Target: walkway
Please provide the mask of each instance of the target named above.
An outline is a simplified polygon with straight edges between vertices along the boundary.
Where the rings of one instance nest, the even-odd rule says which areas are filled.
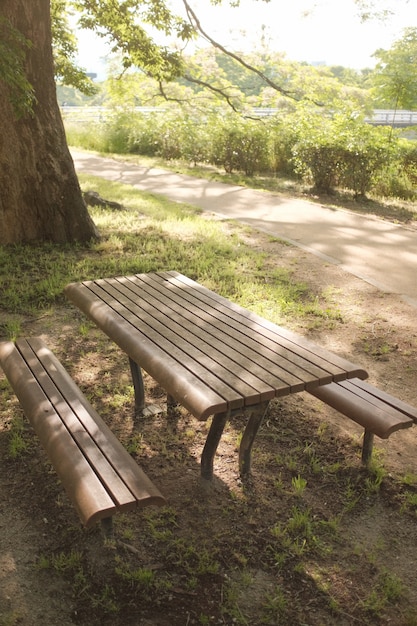
[[[285,240],[308,251],[387,292],[398,294],[413,306],[417,307],[417,231],[389,222],[362,216],[346,210],[333,209],[311,202],[212,181],[203,180],[155,168],[148,168],[107,158],[102,158],[90,153],[72,149],[76,170],[119,182],[132,185],[141,190],[152,193],[161,194],[175,201],[188,203],[228,219],[233,219]]]

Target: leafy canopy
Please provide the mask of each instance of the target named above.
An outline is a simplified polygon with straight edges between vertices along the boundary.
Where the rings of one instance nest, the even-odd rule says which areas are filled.
[[[261,83],[282,96],[298,99],[300,91],[287,84],[285,76],[272,79],[274,71],[270,72],[268,67],[261,68],[256,62],[250,62],[213,39],[203,28],[198,16],[187,0],[182,0],[186,17],[179,17],[170,7],[169,0],[51,0],[52,30],[56,78],[64,84],[72,86],[86,94],[93,94],[96,88],[76,62],[77,48],[76,37],[70,26],[69,18],[77,16],[79,27],[92,30],[108,42],[112,51],[119,55],[123,72],[133,67],[139,69],[143,75],[156,79],[160,86],[160,93],[164,94],[164,84],[182,77],[199,88],[211,89],[214,95],[222,98],[234,106],[233,102],[235,85],[228,85],[226,89],[217,85],[216,81],[204,81],[198,70],[189,66],[179,48],[160,42],[169,39],[184,43],[201,36],[223,59],[229,58],[228,66],[234,64],[241,67],[241,77],[250,82],[258,89]],[[33,89],[26,79],[24,69],[26,54],[34,42],[29,42],[6,20],[0,16],[0,80],[8,85],[12,102],[20,115],[31,110],[34,100]],[[393,7],[398,8],[398,3],[407,4],[408,0],[378,0],[354,0],[362,19],[369,19],[377,13],[386,13]],[[406,80],[401,77],[401,101],[406,102]],[[239,8],[241,0],[228,0],[229,5]],[[391,64],[385,59],[380,62],[390,70]],[[212,4],[222,5],[222,0],[211,0]],[[317,95],[311,94],[311,100],[315,99]],[[398,81],[395,88],[399,94]],[[264,3],[270,0],[257,0]],[[224,59],[223,67],[228,63]]]
[[[395,108],[414,109],[417,105],[417,28],[405,28],[403,38],[396,41],[390,50],[378,50],[374,55],[379,61],[372,76],[375,93],[380,105]]]
[[[112,47],[112,51],[117,52],[121,55],[124,70],[134,66],[141,69],[145,73],[159,80],[169,81],[183,74],[183,64],[180,52],[171,50],[168,46],[156,43],[152,33],[159,32],[166,36],[174,36],[178,39],[185,42],[191,39],[194,35],[194,30],[191,24],[173,13],[164,0],[70,0],[70,4],[80,12],[80,18],[79,23],[82,28],[94,30],[99,36],[106,38]]]

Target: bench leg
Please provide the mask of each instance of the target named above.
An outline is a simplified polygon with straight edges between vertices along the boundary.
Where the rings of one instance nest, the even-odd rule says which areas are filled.
[[[225,412],[214,415],[212,419],[212,423],[208,433],[201,457],[201,477],[206,480],[212,480],[213,474],[213,466],[215,453],[228,418],[229,416],[229,412]]]
[[[243,434],[239,450],[239,469],[241,477],[247,476],[250,472],[251,462],[251,451],[257,434],[267,411],[269,405],[269,401],[259,404],[252,409],[248,422]],[[249,412],[248,408],[245,412]]]
[[[141,415],[145,407],[145,397],[143,379],[140,366],[134,361],[129,357],[129,362],[132,378],[134,388],[135,402],[135,415]]]
[[[368,465],[371,459],[372,455],[374,437],[373,433],[365,429],[362,450],[362,455],[361,460],[364,465]]]

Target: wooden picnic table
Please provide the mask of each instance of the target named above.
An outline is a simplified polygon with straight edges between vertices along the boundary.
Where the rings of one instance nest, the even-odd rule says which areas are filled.
[[[69,284],[65,289],[66,296],[103,330],[129,357],[135,390],[135,404],[138,409],[145,407],[141,367],[160,384],[168,394],[168,409],[174,402],[182,405],[201,421],[213,417],[201,458],[201,475],[209,480],[212,476],[214,456],[227,419],[234,414],[249,416],[239,451],[240,472],[245,475],[250,469],[250,454],[255,437],[271,399],[350,378],[366,378],[368,373],[364,369],[237,305],[178,272],[168,271],[100,279]]]

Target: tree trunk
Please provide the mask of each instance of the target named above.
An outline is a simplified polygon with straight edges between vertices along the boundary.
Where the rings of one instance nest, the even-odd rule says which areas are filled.
[[[85,242],[97,237],[98,233],[84,203],[72,159],[66,141],[64,128],[57,100],[51,42],[50,0],[1,0],[0,13],[33,44],[26,53],[26,68],[27,78],[34,88],[36,100],[32,114],[17,120],[10,101],[7,86],[0,81],[0,244],[42,241],[65,242]]]

